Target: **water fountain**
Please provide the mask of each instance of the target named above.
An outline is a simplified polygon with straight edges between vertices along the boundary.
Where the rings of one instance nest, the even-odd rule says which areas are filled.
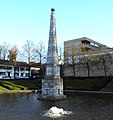
[[[55,106],[52,107],[43,114],[43,116],[50,117],[54,118],[61,117],[64,115],[72,114],[72,112],[70,111],[66,111],[62,109],[64,108],[58,108]]]
[[[51,10],[50,23],[49,40],[48,45],[47,62],[46,69],[46,73],[45,77],[42,81],[42,91],[40,95],[38,97],[39,100],[62,100],[66,99],[66,97],[63,93],[63,80],[64,79],[60,78],[60,67],[58,63],[58,50],[57,45],[56,28],[55,11],[55,10],[53,7]]]

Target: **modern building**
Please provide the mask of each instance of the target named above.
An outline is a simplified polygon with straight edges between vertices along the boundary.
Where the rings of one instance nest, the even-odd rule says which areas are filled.
[[[90,69],[89,67],[90,76],[113,76],[113,61],[112,63],[113,57],[113,48],[111,48],[107,46],[93,40],[86,37],[82,37],[84,38],[81,38],[70,40],[64,42],[64,76],[88,76],[88,68],[87,68],[89,65]]]
[[[84,52],[86,52],[93,51],[91,52],[95,51],[93,52],[98,51],[106,51],[104,50],[109,51],[111,51],[111,49],[107,46],[93,40],[86,37],[82,37],[82,38],[75,39],[66,41],[64,41],[64,57],[65,63],[71,63],[71,60],[72,56],[76,56],[75,59],[75,61],[79,61],[79,56],[76,55],[79,54],[79,55]]]
[[[14,68],[9,61],[5,60],[0,60],[0,76],[13,76],[14,74]]]
[[[25,62],[16,62],[15,68],[14,65],[8,60],[1,60],[0,58],[0,78],[14,78],[14,74],[19,77],[19,76],[23,77],[21,76],[25,77],[29,76],[29,65]],[[40,71],[38,64],[39,63],[33,63],[30,67],[30,76],[34,75],[36,75],[34,76],[39,75],[39,69]]]

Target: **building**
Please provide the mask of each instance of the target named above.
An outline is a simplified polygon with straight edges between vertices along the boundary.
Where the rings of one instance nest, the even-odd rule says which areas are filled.
[[[17,62],[15,68],[15,76],[29,76],[29,67],[27,63],[25,62]],[[14,67],[14,66],[13,65],[13,67]]]
[[[11,65],[10,61],[5,60],[1,60],[0,58],[0,76],[13,76],[14,74],[14,69],[13,65]]]
[[[84,52],[93,51],[91,52],[95,51],[93,52],[98,51],[108,50],[109,52],[110,48],[109,47],[93,40],[86,37],[81,37],[83,38],[74,39],[72,40],[64,41],[64,57],[65,63],[71,63],[72,56],[76,56],[75,59],[75,61],[79,61],[79,56],[76,55],[79,54],[80,54]]]
[[[90,39],[86,37],[82,37],[84,38],[81,38],[70,40],[64,42],[64,76],[113,76],[113,49],[108,47],[108,46],[102,44]]]
[[[20,61],[16,62],[15,68],[14,65],[8,60],[1,60],[0,58],[0,78],[14,78],[14,73],[16,77],[20,77],[21,75],[21,79],[23,77],[28,77],[29,75],[29,65],[25,62],[18,62]],[[32,63],[32,65],[30,67],[30,76],[34,75],[36,75],[34,76],[39,75],[39,70],[40,70],[38,66],[38,63]]]

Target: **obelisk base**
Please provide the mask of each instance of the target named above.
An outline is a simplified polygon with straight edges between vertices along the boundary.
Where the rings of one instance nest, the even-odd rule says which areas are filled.
[[[37,99],[40,100],[53,101],[57,101],[66,100],[66,98],[67,100],[66,95],[60,96],[53,96],[43,95],[39,94],[41,95],[38,95]]]
[[[63,93],[63,79],[61,78],[56,78],[48,79],[50,78],[46,78],[42,80],[42,90],[40,95],[38,95],[38,99],[41,100],[50,100],[54,101],[59,100],[65,100],[66,98],[66,97]]]

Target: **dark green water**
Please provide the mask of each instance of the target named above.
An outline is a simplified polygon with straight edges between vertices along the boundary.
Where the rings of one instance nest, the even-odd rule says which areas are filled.
[[[8,94],[0,95],[0,120],[54,120],[52,119],[59,120],[113,120],[113,96],[100,95],[82,94],[70,94],[72,93],[67,94],[68,99],[64,101],[53,102],[49,101],[38,101],[37,98],[37,94],[33,93],[29,93],[31,94]],[[74,112],[72,113],[74,114],[65,115],[61,117],[57,118],[52,118],[43,116],[44,112],[53,106],[56,106],[60,108],[62,108],[65,110]]]

